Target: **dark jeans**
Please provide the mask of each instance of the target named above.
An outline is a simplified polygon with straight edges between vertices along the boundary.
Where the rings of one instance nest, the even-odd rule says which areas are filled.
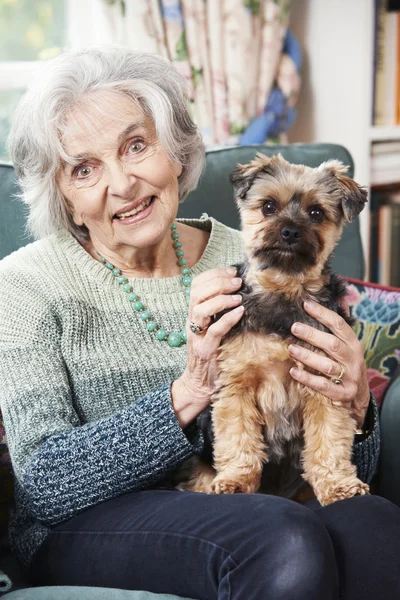
[[[169,593],[201,600],[331,600],[341,598],[348,600],[394,600],[400,597],[400,509],[386,500],[376,496],[357,497],[321,508],[316,502],[304,505],[273,496],[261,495],[213,495],[163,490],[149,490],[128,494],[101,504],[54,528],[35,557],[31,571],[34,585],[78,585],[111,587]]]

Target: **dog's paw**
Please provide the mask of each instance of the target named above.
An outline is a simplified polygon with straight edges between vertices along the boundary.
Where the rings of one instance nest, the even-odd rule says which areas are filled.
[[[254,493],[256,492],[259,486],[259,482],[248,481],[244,481],[239,479],[233,479],[221,478],[217,476],[211,485],[211,493],[216,494]]]
[[[241,491],[239,486],[236,482],[223,480],[216,480],[211,486],[211,493],[216,494],[231,494],[238,493]]]
[[[370,493],[368,485],[357,479],[354,479],[353,481],[340,484],[337,486],[331,486],[321,494],[317,494],[317,497],[322,506],[341,500],[362,495],[366,495]]]

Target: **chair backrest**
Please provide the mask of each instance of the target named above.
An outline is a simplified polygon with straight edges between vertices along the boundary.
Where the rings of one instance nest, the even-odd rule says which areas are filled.
[[[238,163],[245,164],[252,160],[257,152],[270,156],[280,153],[288,161],[295,164],[303,164],[313,168],[330,159],[337,159],[349,166],[348,175],[353,178],[354,172],[354,164],[351,155],[343,146],[331,144],[294,144],[292,145],[271,146],[257,145],[230,147],[208,151],[206,158],[206,167],[198,186],[180,206],[179,216],[186,217],[198,217],[204,212],[222,222],[234,228],[240,228],[238,212],[233,197],[233,190],[228,178]],[[346,225],[341,239],[335,250],[332,265],[335,271],[342,275],[359,279],[364,279],[364,260],[360,234],[359,220],[357,219],[351,223]]]
[[[34,240],[26,233],[25,228],[27,209],[15,195],[20,191],[15,178],[14,168],[11,165],[0,163],[0,259],[21,247]]]
[[[258,151],[270,156],[279,153],[290,162],[314,167],[329,159],[338,159],[349,166],[349,176],[353,177],[354,169],[352,157],[343,146],[329,144],[297,144],[284,146],[245,146],[231,147],[207,151],[206,168],[198,187],[180,207],[179,216],[190,217],[198,217],[204,212],[233,228],[239,228],[239,217],[233,198],[233,191],[228,177],[238,163],[244,164],[252,160]],[[12,165],[0,164],[0,259],[30,242],[32,238],[25,232],[26,208],[15,196],[19,192]],[[363,279],[364,271],[364,264],[358,220],[345,227],[342,238],[336,249],[333,266],[336,271],[345,276]]]

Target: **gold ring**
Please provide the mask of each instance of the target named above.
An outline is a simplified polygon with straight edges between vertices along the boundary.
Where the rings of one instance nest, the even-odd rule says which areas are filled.
[[[342,380],[345,373],[345,369],[343,365],[339,365],[341,366],[341,371],[338,377],[335,376],[331,377],[331,381],[335,384],[338,385],[342,384]]]

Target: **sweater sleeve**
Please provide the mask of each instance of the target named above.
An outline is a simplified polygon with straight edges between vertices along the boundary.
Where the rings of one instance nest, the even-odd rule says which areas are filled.
[[[353,461],[356,465],[359,478],[366,483],[370,482],[377,468],[380,450],[380,432],[378,408],[372,392],[370,398],[370,402],[368,410],[369,432],[365,438],[360,441],[355,441],[353,448]]]
[[[23,478],[23,487],[29,499],[32,513],[44,524],[53,525],[71,517],[88,507],[126,492],[145,488],[155,483],[201,448],[202,437],[199,429],[194,427],[187,437],[179,425],[171,405],[170,386],[166,385],[142,398],[120,413],[98,421],[51,435],[33,454]]]
[[[117,414],[109,415],[98,421],[82,424],[74,406],[68,375],[59,345],[60,334],[58,322],[45,302],[40,303],[36,296],[27,301],[19,296],[1,281],[2,289],[0,296],[0,401],[14,473],[28,500],[30,512],[44,525],[54,525],[75,515],[86,508],[126,492],[147,487],[154,483],[202,448],[203,441],[202,435],[195,422],[182,431],[172,406],[169,383],[134,402]]]

